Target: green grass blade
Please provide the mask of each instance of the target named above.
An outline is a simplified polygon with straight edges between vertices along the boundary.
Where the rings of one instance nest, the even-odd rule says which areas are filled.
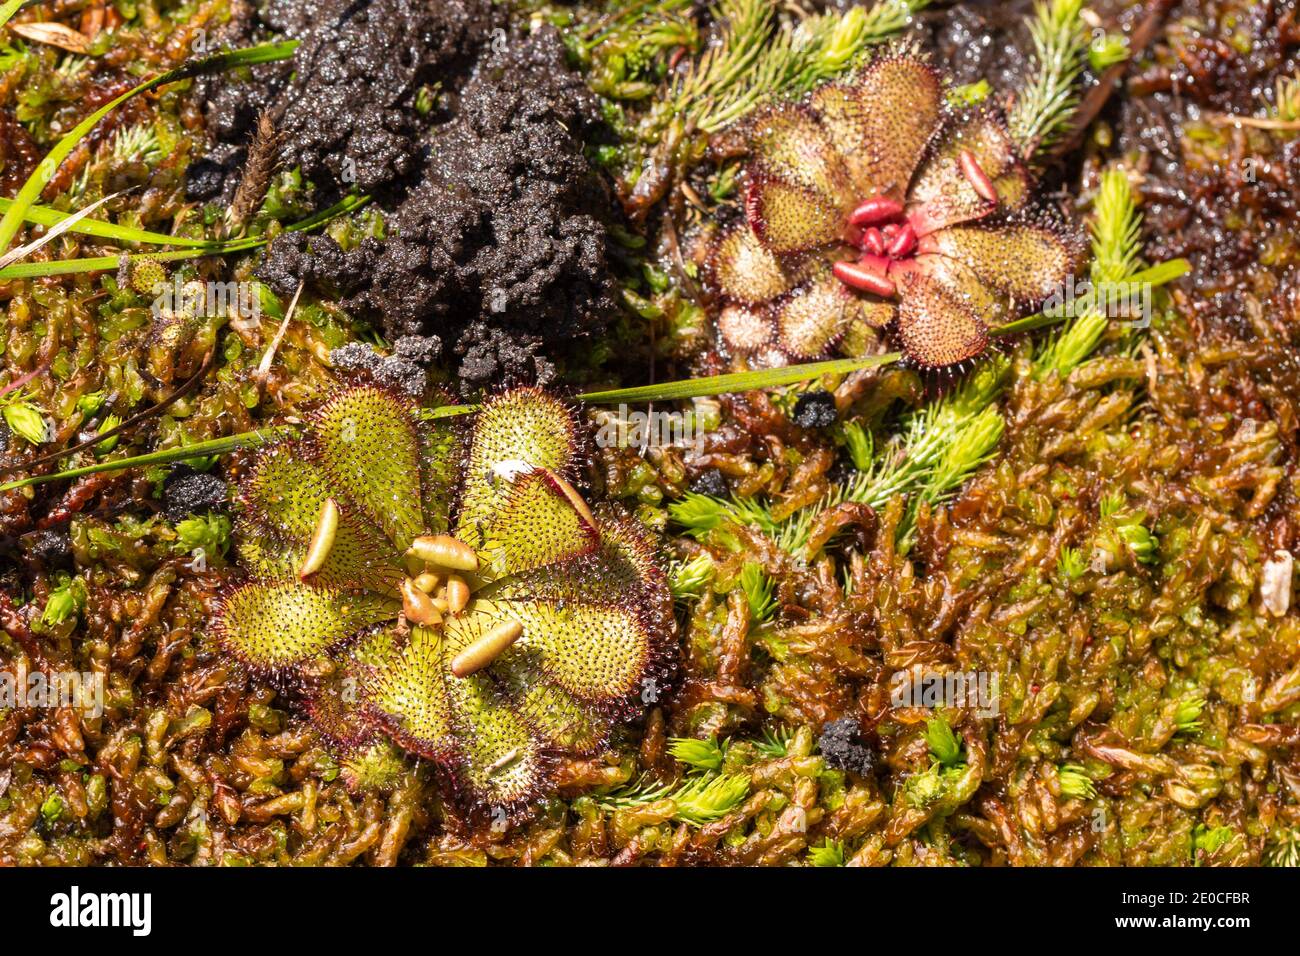
[[[292,225],[285,227],[285,231],[296,232],[309,231],[340,216],[349,214],[365,206],[370,200],[371,196],[352,194],[344,197],[336,203]]]
[[[991,335],[998,337],[1030,331],[1063,322],[1066,318],[1066,312],[1062,311],[1058,314],[1049,315],[1042,313],[1038,313],[995,327],[990,330]]]
[[[1118,285],[1139,285],[1148,284],[1155,288],[1175,280],[1189,273],[1191,269],[1190,262],[1183,257],[1162,262],[1137,272],[1119,281]]]
[[[248,251],[266,245],[267,237],[246,237],[222,242],[208,243],[185,249],[151,253],[137,253],[31,263],[19,263],[0,269],[0,282],[30,278],[75,274],[95,271],[116,270],[124,260],[131,261],[146,259],[165,262]],[[369,201],[369,196],[348,196],[328,208],[285,228],[285,231],[308,231],[359,208]]]
[[[595,403],[654,401],[707,396],[779,386],[812,379],[828,374],[839,374],[892,363],[900,358],[896,352],[863,359],[842,359],[753,372],[737,373],[624,389],[586,393],[578,396],[579,400]],[[287,425],[247,432],[169,450],[98,463],[47,475],[28,477],[0,485],[0,492],[85,475],[128,468],[170,463],[224,453],[291,434],[297,426]],[[426,409],[420,417],[429,420],[467,414],[477,410],[476,404]]]
[[[66,275],[118,269],[123,261],[134,261],[145,258],[157,261],[173,261],[212,255],[220,255],[257,248],[265,242],[261,240],[255,241],[243,240],[205,248],[195,248],[157,253],[142,253],[115,255],[47,262],[19,263],[0,269],[0,281]]]
[[[1138,286],[1148,285],[1154,289],[1180,278],[1190,271],[1190,262],[1182,257],[1166,261],[1142,270],[1122,279],[1103,285],[1100,291],[1115,290],[1123,291]],[[1023,332],[1061,323],[1071,318],[1063,309],[1060,313],[1049,315],[1038,313],[992,328],[991,334],[999,337]]]
[[[1142,215],[1133,195],[1127,175],[1122,168],[1112,167],[1103,172],[1094,205],[1094,215],[1090,227],[1093,258],[1089,273],[1089,291],[1072,309],[1061,311],[1075,313],[1062,328],[1042,344],[1034,360],[1034,375],[1041,379],[1051,374],[1066,377],[1093,353],[1105,336],[1108,326],[1115,317],[1111,304],[1131,302],[1135,293],[1148,309],[1150,291],[1177,279],[1191,271],[1187,259],[1172,259],[1140,270],[1142,245],[1141,232]],[[1144,326],[1127,320],[1124,325],[1135,331]]]
[[[58,480],[76,478],[97,473],[180,462],[234,451],[291,436],[299,427],[295,425],[280,425],[204,441],[193,444],[121,459],[105,461],[48,475],[23,478],[0,485],[0,492]]]
[[[9,0],[0,7],[0,26],[6,24],[19,10],[27,0]]]
[[[841,374],[893,363],[901,357],[898,352],[859,359],[840,359],[751,372],[743,372],[622,389],[584,393],[578,398],[589,403],[639,402],[663,401],[772,388],[808,380],[830,374]]]
[[[81,141],[108,113],[134,97],[163,85],[192,77],[201,73],[278,60],[291,56],[297,45],[297,41],[285,41],[220,53],[181,66],[142,83],[112,100],[85,118],[58,142],[41,161],[15,197],[13,202],[0,220],[0,251],[7,250],[25,218],[26,212],[35,202],[62,163]]]
[[[0,254],[0,268],[27,258],[49,243],[55,240],[62,234],[75,228],[77,224],[88,218],[90,213],[120,195],[120,193],[114,193],[105,196],[69,216],[46,231],[43,235],[24,245],[18,246],[8,252]]]
[[[576,396],[579,401],[594,404],[665,401],[771,388],[805,381],[829,374],[840,374],[893,363],[901,357],[899,353],[890,353],[863,359],[842,359],[796,365],[753,372],[734,373],[621,389],[582,393]],[[477,410],[478,405],[459,405],[425,410],[421,417],[430,420],[457,416]]]
[[[206,246],[211,244],[209,240],[174,236],[86,217],[67,229],[71,233],[118,241],[125,243],[129,242],[192,247]],[[27,223],[49,227],[55,226],[74,215],[43,206],[33,205],[24,212],[23,217]],[[0,197],[0,214],[6,213],[14,204],[14,200]]]

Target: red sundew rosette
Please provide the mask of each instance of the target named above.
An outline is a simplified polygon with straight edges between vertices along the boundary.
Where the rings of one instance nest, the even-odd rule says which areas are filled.
[[[876,347],[878,329],[893,337],[911,363],[928,368],[951,367],[977,356],[988,346],[990,329],[1027,313],[1058,289],[1077,268],[1076,240],[1070,231],[1030,205],[1033,183],[998,111],[989,108],[954,112],[944,104],[944,84],[938,71],[914,55],[877,58],[855,81],[826,84],[801,102],[769,108],[747,124],[750,159],[744,175],[744,220],[722,233],[710,247],[707,275],[718,302],[717,329],[726,348],[760,366],[826,358],[837,351],[860,355]]]

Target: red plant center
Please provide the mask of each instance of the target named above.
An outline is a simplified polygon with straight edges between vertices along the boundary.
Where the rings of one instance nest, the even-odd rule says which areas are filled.
[[[914,225],[909,221],[902,202],[883,196],[875,196],[859,204],[850,215],[848,224],[852,243],[860,250],[859,259],[834,262],[833,273],[849,287],[887,297],[895,296],[897,289],[890,271],[896,273],[916,253],[918,237]]]
[[[917,226],[909,220],[903,202],[881,195],[876,195],[859,204],[850,215],[848,222],[851,243],[862,251],[856,261],[847,260],[834,263],[833,273],[849,287],[886,297],[894,297],[898,291],[894,276],[914,268],[919,236]],[[963,148],[958,155],[958,167],[975,192],[991,208],[997,204],[998,196],[993,184],[971,151]]]

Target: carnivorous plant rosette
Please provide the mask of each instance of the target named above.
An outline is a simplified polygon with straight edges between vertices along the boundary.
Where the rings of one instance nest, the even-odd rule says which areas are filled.
[[[872,338],[867,328],[890,329],[908,358],[922,367],[948,367],[976,356],[987,346],[991,327],[1018,317],[1057,290],[1075,268],[1074,244],[1066,229],[1030,208],[1033,182],[998,111],[988,108],[955,113],[945,105],[943,77],[930,64],[912,55],[877,58],[855,81],[824,84],[803,101],[772,107],[749,124],[743,221],[722,234],[711,249],[709,273],[721,303],[718,324],[722,339],[732,351],[765,365],[821,357],[841,346],[850,351]]]
[[[237,542],[251,578],[224,595],[215,623],[220,644],[255,673],[296,676],[307,689],[314,725],[359,766],[384,738],[442,765],[457,788],[479,806],[515,807],[544,789],[557,754],[590,752],[602,743],[614,722],[638,707],[644,681],[660,673],[672,624],[671,599],[647,535],[636,520],[609,505],[591,509],[571,484],[578,469],[578,424],[571,409],[537,390],[516,390],[486,401],[467,428],[422,418],[413,404],[374,386],[352,386],[333,395],[310,416],[301,437],[262,449],[243,479]]]

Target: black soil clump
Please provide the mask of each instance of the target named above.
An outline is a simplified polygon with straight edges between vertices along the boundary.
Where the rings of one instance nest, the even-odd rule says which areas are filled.
[[[338,370],[367,374],[374,381],[393,388],[413,398],[423,398],[428,386],[428,377],[426,367],[439,357],[442,351],[442,342],[435,336],[405,336],[395,341],[392,355],[382,355],[367,343],[352,342],[333,350],[330,355],[331,364]]]
[[[794,423],[803,428],[819,428],[828,427],[836,423],[838,417],[834,397],[831,393],[821,389],[814,389],[802,394],[797,401],[792,416]]]
[[[282,234],[268,248],[257,274],[282,296],[291,296],[299,282],[380,328],[388,338],[436,334],[445,344],[466,387],[548,381],[556,375],[551,359],[566,344],[602,333],[616,309],[603,217],[614,204],[607,186],[584,157],[583,142],[599,131],[599,106],[579,76],[568,68],[560,36],[548,26],[527,35],[506,31],[499,10],[488,0],[419,4],[403,0],[331,1],[307,15],[299,2],[271,3],[245,42],[273,32],[302,38],[291,79],[259,78],[255,84],[220,87],[208,97],[210,131],[221,143],[191,174],[191,183],[229,198],[238,179],[237,150],[247,143],[258,111],[270,109],[286,135],[282,163],[299,167],[317,191],[318,207],[355,187],[376,197],[384,212],[385,236],[346,251],[328,235]]]
[[[412,0],[271,0],[255,15],[236,15],[218,40],[239,46],[277,36],[301,41],[293,60],[255,68],[252,83],[221,75],[199,81],[209,133],[217,144],[208,157],[190,167],[188,187],[192,199],[231,198],[238,183],[245,152],[258,116],[268,110],[284,140],[281,158],[286,167],[297,166],[327,202],[353,189],[372,194],[386,190],[421,166],[423,122],[416,105],[421,90],[465,73],[500,17],[488,0],[440,0],[436,5]]]
[[[175,523],[194,515],[201,515],[209,512],[223,510],[227,501],[227,487],[225,482],[216,476],[197,471],[182,465],[173,470],[165,480],[163,488],[164,513],[169,520]]]
[[[876,765],[876,754],[863,739],[858,721],[852,718],[844,718],[825,723],[818,741],[818,747],[827,763],[833,767],[862,775],[870,774]]]

